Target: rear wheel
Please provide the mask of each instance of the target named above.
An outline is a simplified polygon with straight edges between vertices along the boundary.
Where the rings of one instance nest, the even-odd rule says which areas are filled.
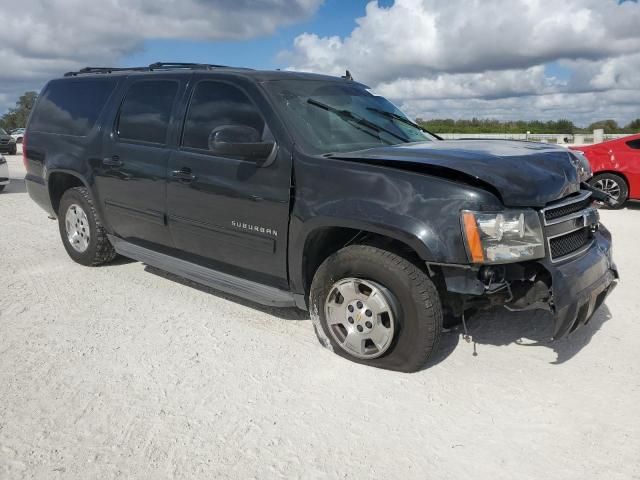
[[[436,350],[442,328],[442,313],[440,301],[436,288],[425,272],[406,259],[388,251],[372,246],[354,245],[342,249],[325,260],[314,276],[310,293],[311,314],[316,332],[321,344],[343,357],[356,362],[376,367],[407,372],[413,372],[422,368]]]
[[[86,266],[95,266],[109,262],[116,257],[116,253],[109,241],[106,232],[100,222],[87,189],[83,187],[75,187],[66,191],[61,198],[58,216],[60,234],[65,248],[70,257],[76,262]]]
[[[624,178],[618,175],[610,173],[605,173],[594,176],[588,183],[595,188],[608,194],[618,202],[617,205],[609,208],[617,209],[621,208],[628,198],[628,186]]]

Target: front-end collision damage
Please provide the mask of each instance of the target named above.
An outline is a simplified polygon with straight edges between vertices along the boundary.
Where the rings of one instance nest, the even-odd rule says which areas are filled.
[[[601,228],[596,234],[593,246],[582,256],[557,265],[546,259],[513,264],[476,266],[426,263],[430,270],[440,273],[446,286],[447,294],[444,300],[449,311],[455,316],[462,316],[466,310],[474,309],[479,310],[501,305],[511,311],[546,310],[551,312],[554,324],[551,338],[555,340],[564,337],[587,323],[615,286],[619,275],[611,255],[611,238],[607,229]]]

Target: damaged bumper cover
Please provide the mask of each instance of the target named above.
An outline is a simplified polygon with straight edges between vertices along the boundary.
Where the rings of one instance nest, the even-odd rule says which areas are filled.
[[[612,257],[611,236],[607,229],[601,225],[599,230],[594,233],[592,244],[583,254],[559,263],[553,263],[548,259],[522,264],[515,264],[499,267],[474,267],[458,265],[438,265],[442,271],[448,292],[458,300],[461,310],[469,308],[484,308],[496,305],[504,305],[507,309],[516,311],[536,309],[550,310],[554,320],[552,340],[564,337],[587,323],[617,283],[618,272]]]
[[[615,286],[619,277],[617,269],[612,259],[611,242],[611,234],[602,226],[594,236],[593,245],[581,256],[573,260],[559,265],[543,264],[551,273],[552,281],[551,289],[552,293],[551,305],[555,323],[553,339],[561,338],[587,323]]]

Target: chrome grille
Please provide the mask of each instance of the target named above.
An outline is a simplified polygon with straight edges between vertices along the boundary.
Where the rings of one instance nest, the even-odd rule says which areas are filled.
[[[551,207],[544,212],[545,220],[548,223],[561,218],[581,211],[589,207],[591,203],[590,195],[585,198],[581,195],[579,199],[573,203],[566,204],[556,207]]]
[[[592,235],[589,227],[583,227],[583,228],[560,236],[549,239],[549,246],[551,258],[557,260],[579,251],[580,251],[591,242]]]
[[[544,208],[541,212],[545,227],[545,234],[547,238],[548,254],[552,262],[563,261],[578,255],[587,250],[591,245],[594,231],[598,229],[599,217],[596,209],[592,207],[591,192],[587,191],[582,191],[553,203]]]

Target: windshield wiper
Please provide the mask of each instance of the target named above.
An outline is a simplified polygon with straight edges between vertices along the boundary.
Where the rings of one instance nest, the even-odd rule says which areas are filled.
[[[394,119],[400,122],[413,127],[430,135],[438,139],[439,140],[443,139],[439,136],[429,131],[415,122],[413,122],[406,118],[393,112],[383,110],[372,107],[367,107],[367,110],[372,111],[386,117]]]
[[[364,126],[378,133],[384,132],[406,143],[410,141],[408,139],[397,134],[374,123],[347,110],[341,110],[313,99],[309,98],[306,102],[309,104],[333,113],[346,122],[362,131],[371,135],[380,140],[384,141],[388,144],[393,144],[382,139],[379,135],[375,135],[368,131],[359,128],[358,125]]]

